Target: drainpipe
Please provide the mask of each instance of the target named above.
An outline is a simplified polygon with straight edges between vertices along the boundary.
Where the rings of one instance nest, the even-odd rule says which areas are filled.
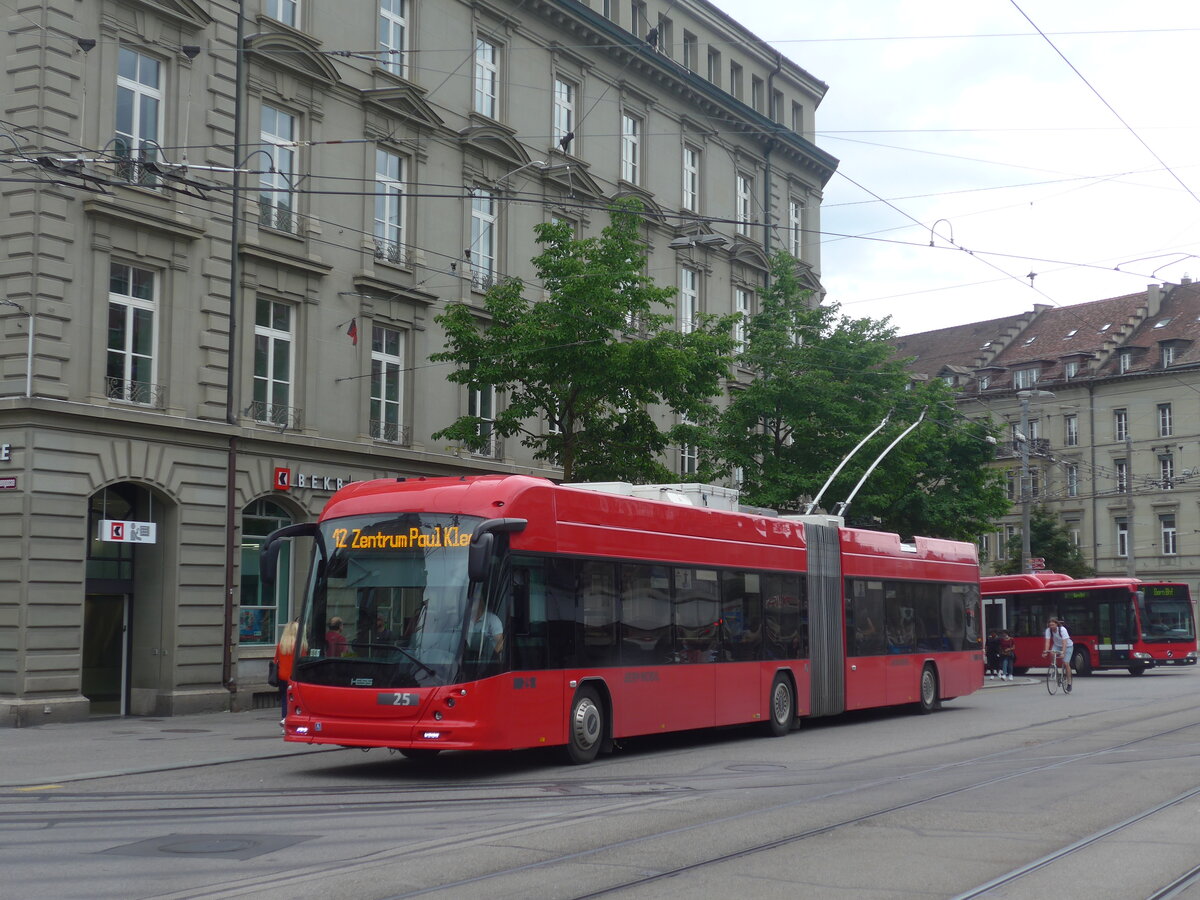
[[[246,91],[245,32],[244,0],[238,0],[237,7],[233,153],[231,204],[229,291],[230,296],[227,371],[226,421],[231,428],[227,454],[225,545],[225,588],[222,641],[222,684],[232,698],[237,689],[232,670],[232,654],[234,634],[234,607],[237,518],[237,492],[236,488],[238,441],[235,431],[238,423],[239,380],[240,376],[238,331],[237,326],[240,300],[241,262],[239,247],[243,215],[241,170],[244,135],[244,98]]]

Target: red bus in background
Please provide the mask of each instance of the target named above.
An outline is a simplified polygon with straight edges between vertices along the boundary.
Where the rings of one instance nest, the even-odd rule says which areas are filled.
[[[300,535],[313,538],[312,566],[299,611],[301,637],[290,683],[286,741],[395,749],[412,758],[449,750],[489,750],[563,746],[572,762],[586,763],[624,737],[762,721],[770,734],[783,735],[802,717],[911,702],[924,712],[982,686],[982,624],[974,545],[926,538],[904,545],[896,535],[842,528],[822,517],[774,517],[629,496],[613,485],[557,485],[540,477],[498,476],[380,480],[349,485],[332,496],[316,523],[289,526],[270,535],[262,549],[262,577],[273,580],[280,541]],[[341,638],[326,636],[333,620],[340,619]]]
[[[1006,627],[1017,643],[1014,670],[1019,675],[1031,668],[1047,665],[1042,655],[1046,622],[1051,615],[1062,617],[1074,643],[1071,665],[1076,673],[1086,675],[1094,670],[1124,668],[1136,676],[1155,666],[1195,665],[1197,661],[1196,617],[1193,602],[1186,584],[1148,582],[1126,577],[1075,579],[1049,571],[1030,574],[991,576],[981,578],[987,631]]]

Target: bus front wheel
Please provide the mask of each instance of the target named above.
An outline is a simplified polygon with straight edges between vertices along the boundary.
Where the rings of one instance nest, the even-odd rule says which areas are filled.
[[[598,754],[602,741],[604,729],[603,709],[598,695],[594,688],[585,685],[577,692],[573,702],[568,723],[568,737],[567,752],[568,760],[573,764],[580,765],[592,762]]]
[[[919,688],[919,713],[924,714],[930,714],[938,707],[938,679],[932,665],[926,665],[923,669],[921,676]]]
[[[1138,676],[1143,675],[1147,667],[1141,664],[1128,666],[1128,673],[1133,676]]]

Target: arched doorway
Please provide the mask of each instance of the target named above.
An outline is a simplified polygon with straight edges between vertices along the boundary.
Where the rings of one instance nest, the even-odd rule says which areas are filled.
[[[166,504],[145,486],[124,482],[101,489],[88,500],[88,534],[81,656],[81,692],[90,702],[91,715],[127,715],[130,711],[130,698],[135,682],[152,691],[159,687],[159,667],[144,662],[135,674],[134,657],[153,654],[161,659],[167,655],[163,635],[163,579],[162,528]],[[146,654],[135,654],[135,642],[146,647]]]

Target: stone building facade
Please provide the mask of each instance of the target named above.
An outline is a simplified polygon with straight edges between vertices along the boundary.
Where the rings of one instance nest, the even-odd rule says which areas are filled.
[[[300,0],[49,0],[24,4],[0,39],[5,72],[0,226],[7,251],[0,263],[0,574],[0,716],[15,725],[101,714],[169,714],[267,702],[266,669],[301,563],[266,597],[256,574],[258,540],[279,525],[311,519],[338,484],[370,477],[516,471],[556,476],[516,443],[495,441],[480,455],[430,437],[462,413],[488,416],[505,398],[452,384],[427,357],[444,346],[435,317],[449,302],[477,303],[494,280],[514,274],[532,282],[533,225],[557,217],[595,235],[615,198],[636,197],[644,204],[649,275],[679,289],[679,327],[698,312],[753,314],[771,252],[790,250],[817,291],[821,192],[837,162],[813,144],[814,112],[827,87],[702,0],[653,3],[562,0],[385,0],[349,5]],[[688,454],[669,460],[687,481]]]
[[[943,378],[958,391],[958,410],[967,417],[988,417],[1007,424],[1007,438],[998,448],[996,465],[1006,468],[1014,506],[996,533],[982,536],[983,556],[992,561],[1005,555],[1006,538],[1020,532],[1024,498],[1053,512],[1099,574],[1187,582],[1195,594],[1200,588],[1200,288],[1186,279],[1181,285],[1150,285],[1146,291],[1067,307],[1040,306],[1021,315],[901,337],[895,341],[901,355],[914,358],[909,368],[922,375]],[[1022,439],[1028,440],[1028,477],[1024,472]]]

